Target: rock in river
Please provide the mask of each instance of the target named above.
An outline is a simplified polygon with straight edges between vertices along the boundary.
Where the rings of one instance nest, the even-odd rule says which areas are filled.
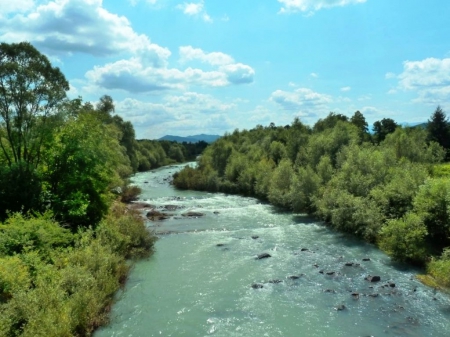
[[[267,253],[263,253],[258,255],[257,255],[256,259],[262,259],[271,257],[271,255]]]
[[[183,213],[182,216],[187,217],[199,217],[204,216],[204,214],[200,212],[188,211],[190,212]]]

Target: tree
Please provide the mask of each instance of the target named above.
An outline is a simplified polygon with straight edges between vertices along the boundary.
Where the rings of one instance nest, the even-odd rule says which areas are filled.
[[[49,131],[46,127],[51,120],[50,116],[56,114],[58,104],[62,102],[70,86],[59,68],[52,67],[47,57],[43,55],[30,44],[26,42],[16,44],[0,43],[0,147],[6,162],[9,166],[24,162],[26,167],[37,166],[41,158],[41,149]]]
[[[326,129],[334,128],[335,125],[340,121],[344,122],[348,122],[348,117],[342,114],[335,114],[334,112],[330,112],[328,116],[327,117],[323,119],[319,119],[314,126],[313,129],[314,132],[321,132],[325,130]]]
[[[363,141],[368,132],[368,124],[365,119],[365,118],[361,112],[360,111],[356,111],[352,117],[350,118],[350,122],[356,126],[358,128],[360,137]]]
[[[450,148],[450,127],[448,119],[445,113],[438,105],[434,113],[433,113],[428,121],[427,127],[428,135],[428,140],[436,142],[444,148],[447,152],[447,160],[449,156],[448,151]]]
[[[381,142],[385,139],[387,135],[394,132],[399,125],[392,119],[388,118],[385,118],[380,121],[376,121],[373,125],[374,137],[375,143],[379,144]]]

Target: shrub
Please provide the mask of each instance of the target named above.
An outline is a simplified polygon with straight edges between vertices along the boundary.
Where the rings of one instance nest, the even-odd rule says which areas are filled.
[[[2,224],[0,226],[0,255],[8,255],[19,254],[26,251],[34,250],[38,251],[45,257],[52,249],[66,247],[73,244],[74,237],[69,230],[63,228],[56,222],[52,219],[50,214],[46,214],[39,216],[25,216],[16,212]]]
[[[450,248],[446,248],[443,253],[439,259],[434,259],[428,264],[427,268],[427,272],[436,279],[437,283],[445,287],[450,288]]]
[[[120,198],[122,202],[127,203],[137,200],[142,191],[138,186],[134,185],[128,185],[122,188],[121,198]]]
[[[425,238],[427,234],[427,230],[421,217],[414,213],[408,213],[401,219],[396,219],[390,220],[381,228],[379,239],[379,246],[396,260],[417,263],[421,264],[425,262],[427,258],[427,253],[425,243]]]

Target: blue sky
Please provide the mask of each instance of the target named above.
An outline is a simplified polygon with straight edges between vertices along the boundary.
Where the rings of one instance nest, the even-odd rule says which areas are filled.
[[[450,116],[450,0],[409,1],[391,0],[244,0],[240,1],[206,0],[181,1],[177,0],[0,0],[0,41],[9,43],[28,41],[49,57],[54,65],[60,67],[71,84],[70,97],[95,102],[105,93],[115,100],[117,114],[133,122],[138,138],[158,138],[166,134],[185,136],[202,133],[219,134],[236,129],[250,129],[259,124],[266,126],[272,122],[278,125],[290,124],[296,116],[309,125],[333,112],[350,116],[359,109],[370,124],[383,118],[392,118],[398,122],[416,123],[426,121],[439,104]]]

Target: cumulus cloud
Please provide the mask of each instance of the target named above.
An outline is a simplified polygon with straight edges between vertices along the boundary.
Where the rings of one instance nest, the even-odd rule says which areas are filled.
[[[305,116],[317,114],[318,111],[326,110],[328,104],[332,102],[332,98],[328,95],[315,92],[308,88],[300,88],[293,91],[287,91],[277,90],[271,94],[270,100],[276,103],[280,106],[285,110],[288,110]]]
[[[170,54],[169,50],[151,43],[147,36],[135,32],[127,18],[111,13],[102,7],[102,0],[54,0],[33,8],[29,7],[26,14],[16,13],[0,20],[0,39],[7,42],[29,41],[40,49],[52,54],[81,52],[97,56],[108,56],[127,52],[142,53],[151,63],[163,65]],[[8,1],[8,3],[16,3],[17,1]],[[19,3],[27,1],[19,0]]]
[[[151,103],[129,98],[116,103],[116,112],[121,116],[132,122],[135,127],[138,138],[158,138],[167,133],[167,130],[174,134],[183,135],[205,132],[222,134],[231,128],[232,122],[229,116],[230,112],[235,108],[235,104],[224,102],[210,95],[202,94],[195,92],[186,92],[179,95],[167,95],[158,103]]]
[[[406,61],[403,65],[403,72],[399,75],[397,77],[399,81],[399,88],[408,91],[416,91],[418,95],[416,102],[428,103],[433,104],[438,104],[450,98],[450,58],[439,59],[435,58],[428,58],[420,61]]]
[[[7,0],[0,0],[0,17],[8,13],[17,12],[26,12],[35,6],[34,1],[35,0],[13,0],[15,1]]]
[[[178,5],[176,8],[180,10],[185,14],[189,16],[193,16],[202,18],[205,22],[207,22],[212,23],[213,21],[209,14],[206,11],[204,7],[204,1],[201,1],[197,3],[186,3]]]
[[[224,53],[220,52],[216,52],[206,53],[202,49],[198,48],[194,48],[191,46],[183,46],[179,48],[180,57],[180,61],[184,63],[189,61],[198,60],[202,62],[207,63],[214,66],[228,65],[234,63],[234,59],[230,56]]]
[[[235,63],[237,64],[232,64],[220,67],[219,69],[224,72],[229,83],[234,84],[245,84],[252,83],[254,76],[255,72],[250,66],[239,63]]]
[[[362,3],[366,2],[366,0],[277,0],[282,4],[282,8],[280,9],[280,13],[305,12],[309,13],[313,13],[321,9],[348,5]]]
[[[346,87],[342,87],[340,90],[343,92],[347,92],[351,90],[351,87],[349,86],[344,86]]]
[[[161,91],[171,89],[187,89],[189,85],[193,85],[219,87],[231,84],[225,73],[218,71],[204,71],[200,69],[190,68],[183,70],[172,68],[159,68],[147,67],[141,63],[140,59],[136,58],[128,60],[122,60],[102,66],[98,66],[86,73],[86,78],[97,86],[109,89],[118,89],[130,92],[139,93],[157,91]]]

